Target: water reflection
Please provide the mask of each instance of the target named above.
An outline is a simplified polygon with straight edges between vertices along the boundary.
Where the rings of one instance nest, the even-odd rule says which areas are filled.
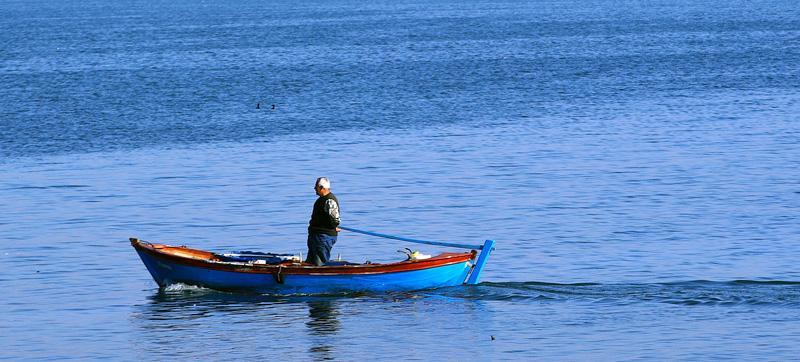
[[[334,347],[328,337],[336,334],[340,328],[340,322],[338,318],[339,313],[334,302],[330,300],[322,300],[308,301],[306,302],[309,308],[308,313],[308,320],[306,324],[312,337],[312,344],[308,351],[316,360],[334,360]]]
[[[368,333],[364,336],[364,331],[400,325],[426,335],[432,340],[443,338],[454,330],[463,331],[467,337],[482,340],[488,338],[493,326],[491,318],[486,318],[489,311],[481,295],[486,294],[483,287],[455,287],[422,292],[325,296],[277,296],[222,292],[199,288],[187,288],[180,290],[162,290],[148,296],[146,302],[134,307],[130,317],[131,323],[151,342],[134,345],[135,353],[146,359],[164,359],[175,355],[187,360],[192,358],[223,360],[247,358],[272,358],[277,355],[298,356],[302,359],[322,361],[335,360],[354,353],[351,342],[354,338],[366,338],[360,343],[392,350],[397,347],[386,342],[385,336]],[[423,330],[418,327],[428,324],[448,326],[446,330],[439,329]],[[208,346],[216,346],[215,355],[200,355],[208,352]],[[402,341],[404,336],[392,336]]]
[[[250,357],[264,353],[296,353],[298,347],[307,351],[309,357],[315,360],[335,360],[335,344],[333,340],[341,328],[337,301],[348,296],[275,296],[255,294],[229,293],[199,288],[188,288],[181,290],[161,290],[147,297],[147,302],[137,306],[132,311],[130,321],[143,333],[159,343],[138,345],[139,353],[151,356],[179,355],[190,356],[199,351],[204,344],[226,340],[231,343],[230,349],[239,344],[236,350],[226,352],[226,358],[245,353]],[[293,336],[289,344],[286,340],[287,335]]]
[[[168,291],[162,290],[148,297],[149,303],[142,306],[141,318],[156,321],[179,320],[187,320],[224,315],[241,315],[250,313],[254,315],[261,314],[268,309],[264,306],[286,302],[285,298],[253,294],[242,294],[228,293],[198,288],[194,290]]]
[[[306,323],[310,330],[310,334],[324,336],[324,335],[335,334],[339,329],[340,323],[337,317],[338,316],[338,312],[333,302],[329,300],[321,300],[317,301],[308,301],[307,303],[309,307],[309,319]]]

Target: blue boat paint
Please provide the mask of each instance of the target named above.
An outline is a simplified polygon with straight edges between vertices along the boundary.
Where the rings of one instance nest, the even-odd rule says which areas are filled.
[[[366,291],[372,292],[407,291],[461,285],[470,271],[472,264],[468,261],[418,270],[387,273],[365,274],[346,274],[326,275],[288,274],[278,278],[273,273],[248,273],[220,270],[180,264],[137,250],[137,252],[150,273],[159,285],[163,287],[177,282],[224,290],[243,290],[266,293],[287,294],[319,294]]]
[[[416,243],[450,247],[481,250],[476,259],[421,269],[376,273],[353,274],[349,273],[335,274],[298,274],[294,273],[282,274],[280,267],[274,273],[266,272],[250,272],[239,270],[221,270],[217,268],[193,265],[189,265],[160,257],[137,249],[138,254],[154,279],[161,287],[178,282],[217,289],[244,290],[268,293],[289,294],[310,294],[367,291],[377,292],[418,290],[466,284],[477,284],[495,243],[493,240],[486,240],[483,245],[472,245],[421,240],[400,237],[345,227],[340,227],[345,230],[368,235]],[[139,239],[131,238],[133,244]]]
[[[473,285],[478,283],[479,279],[487,260],[489,255],[494,248],[494,240],[486,240],[482,247],[474,266],[472,272],[469,276],[469,278],[466,282],[466,284]]]

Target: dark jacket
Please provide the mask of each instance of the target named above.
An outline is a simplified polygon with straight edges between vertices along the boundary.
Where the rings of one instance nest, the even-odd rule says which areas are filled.
[[[315,201],[308,229],[309,233],[327,234],[333,236],[339,235],[336,229],[340,223],[340,213],[338,200],[333,193],[329,193],[325,196],[321,196]]]

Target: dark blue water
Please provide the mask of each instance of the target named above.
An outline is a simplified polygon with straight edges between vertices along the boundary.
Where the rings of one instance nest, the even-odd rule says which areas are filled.
[[[508,1],[356,2],[337,0],[310,2],[41,1],[6,1],[0,4],[0,277],[0,359],[238,360],[255,358],[461,360],[790,360],[799,355],[800,241],[800,7],[793,1]],[[248,249],[295,253],[305,250],[305,228],[313,199],[313,180],[322,174],[331,178],[348,226],[417,238],[475,244],[492,237],[498,244],[480,285],[410,293],[288,297],[223,293],[179,284],[160,291],[126,241],[129,236],[220,251]],[[400,260],[399,247],[416,247],[429,254],[443,249],[343,233],[334,251],[350,262]]]

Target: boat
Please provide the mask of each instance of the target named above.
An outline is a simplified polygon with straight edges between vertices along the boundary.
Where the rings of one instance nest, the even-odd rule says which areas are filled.
[[[487,252],[479,254],[477,250],[466,252],[445,252],[435,256],[414,257],[420,254],[409,254],[406,260],[392,263],[351,263],[343,261],[333,261],[321,266],[305,263],[298,257],[289,255],[255,252],[241,252],[224,254],[181,246],[153,243],[135,238],[129,238],[131,244],[157,284],[161,287],[179,283],[228,291],[243,291],[270,294],[328,294],[358,292],[376,292],[409,291],[477,283]],[[493,249],[489,243],[477,248]]]

